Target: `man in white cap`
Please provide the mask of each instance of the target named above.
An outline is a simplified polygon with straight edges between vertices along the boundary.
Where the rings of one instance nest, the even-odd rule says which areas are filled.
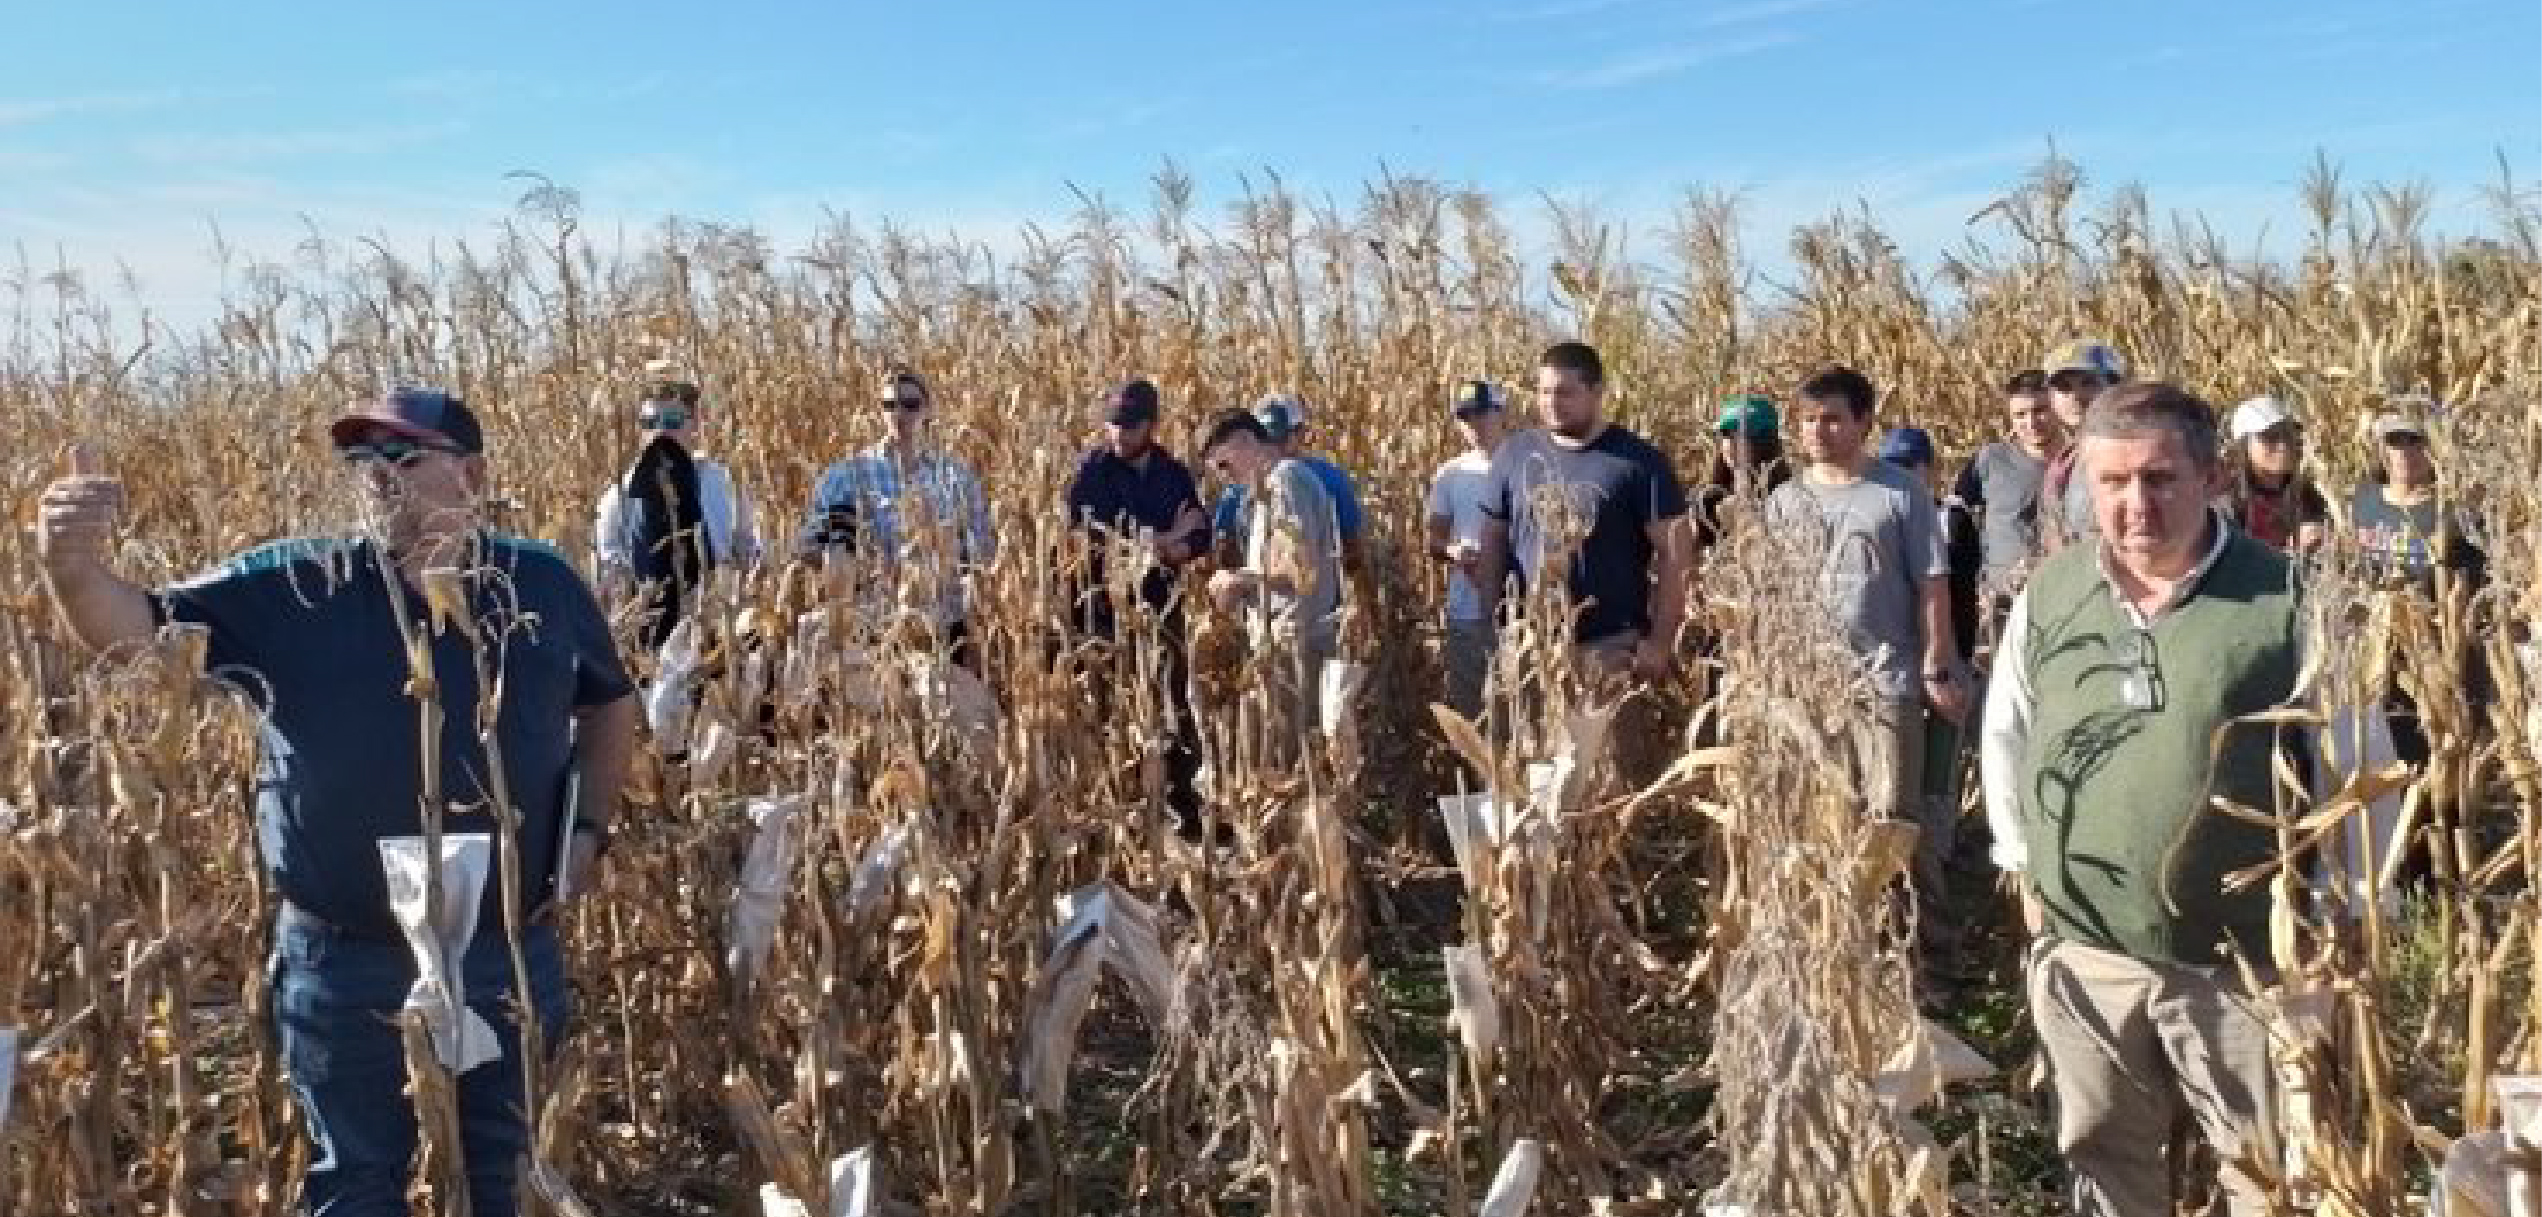
[[[1505,393],[1498,385],[1480,379],[1461,383],[1451,397],[1451,415],[1465,443],[1462,451],[1438,467],[1428,494],[1428,555],[1446,566],[1445,627],[1442,660],[1447,705],[1470,718],[1479,714],[1496,631],[1484,608],[1484,595],[1473,579],[1480,562],[1486,498],[1490,485],[1492,456],[1506,432]]]

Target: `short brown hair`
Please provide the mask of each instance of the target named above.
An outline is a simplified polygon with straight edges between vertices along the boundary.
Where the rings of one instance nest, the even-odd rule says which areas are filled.
[[[2180,438],[2198,468],[2212,469],[2220,459],[2216,413],[2211,404],[2182,387],[2159,382],[2129,382],[2108,390],[2097,397],[2086,413],[2080,432],[2083,437],[2123,438],[2137,436],[2153,430],[2168,430]]]

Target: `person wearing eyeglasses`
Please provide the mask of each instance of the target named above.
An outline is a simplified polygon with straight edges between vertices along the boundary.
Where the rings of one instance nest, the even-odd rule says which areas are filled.
[[[2235,527],[2213,501],[2224,485],[2214,409],[2190,392],[2163,383],[2128,383],[2104,393],[2087,414],[2077,447],[2100,539],[2049,556],[2013,605],[1989,690],[1981,734],[1981,767],[1995,860],[2017,882],[2035,938],[2028,955],[2027,995],[2056,1096],[2058,1144],[2070,1168],[2073,1212],[2169,1214],[2179,1198],[2167,1149],[2175,1122],[2191,1120],[2217,1152],[2230,1212],[2247,1217],[2276,1211],[2245,1162],[2278,1163],[2272,1055],[2263,1004],[2274,978],[2268,884],[2232,885],[2231,876],[2277,858],[2278,766],[2304,770],[2287,726],[2252,718],[2298,703],[2303,620],[2293,560]],[[2246,988],[2244,968],[2264,987]]]
[[[748,501],[739,495],[728,467],[697,452],[704,421],[701,390],[695,383],[665,377],[647,384],[635,417],[644,442],[627,473],[603,492],[596,511],[595,556],[604,601],[615,602],[645,586],[654,598],[646,638],[657,648],[675,627],[696,584],[715,566],[753,566],[762,554]]]
[[[1428,492],[1428,556],[1445,567],[1445,622],[1441,656],[1446,704],[1471,719],[1480,715],[1496,634],[1477,580],[1493,456],[1507,432],[1506,393],[1500,386],[1481,379],[1462,383],[1451,397],[1449,414],[1463,443],[1462,450],[1436,469]]]
[[[927,382],[914,371],[897,368],[884,378],[876,403],[887,433],[880,441],[829,468],[818,482],[800,536],[799,551],[822,560],[851,560],[868,579],[858,590],[871,602],[905,600],[927,617],[948,657],[977,676],[982,668],[968,618],[969,586],[975,572],[996,557],[997,540],[980,482],[970,467],[938,443],[933,428],[933,398]]]
[[[202,630],[208,674],[259,707],[258,844],[279,907],[268,978],[281,1059],[313,1145],[301,1200],[313,1212],[402,1212],[418,1137],[397,1016],[417,978],[414,956],[390,907],[379,842],[422,833],[423,765],[414,689],[427,686],[444,714],[435,760],[445,833],[500,833],[494,799],[507,793],[520,828],[511,850],[497,850],[471,946],[456,964],[470,1007],[497,1031],[501,1056],[453,1078],[472,1212],[499,1217],[515,1212],[515,1169],[526,1148],[520,1012],[532,1012],[551,1051],[564,1037],[569,995],[554,914],[563,900],[590,888],[637,738],[637,703],[597,602],[577,570],[554,548],[487,529],[481,515],[489,475],[482,430],[466,402],[444,391],[405,388],[356,405],[329,432],[378,521],[364,532],[276,541],[226,559],[200,575],[153,590],[112,570],[125,489],[75,448],[69,473],[44,491],[37,534],[45,580],[62,619],[80,644],[109,656],[145,648],[164,625]],[[470,629],[434,628],[424,591],[427,572],[459,571]],[[508,940],[502,867],[514,857],[524,918],[516,928],[532,991],[519,994]],[[500,681],[480,686],[481,649],[500,651]],[[417,682],[404,638],[416,635],[430,670]],[[500,782],[495,780],[481,726],[499,743]]]

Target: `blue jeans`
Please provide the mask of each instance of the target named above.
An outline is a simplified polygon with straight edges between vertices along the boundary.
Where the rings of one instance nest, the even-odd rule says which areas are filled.
[[[406,1217],[406,1189],[418,1138],[397,1017],[415,976],[412,953],[404,940],[362,937],[287,911],[276,928],[271,972],[274,1016],[284,1068],[295,1092],[312,1145],[303,1203],[314,1217]],[[503,936],[482,924],[461,969],[470,1005],[497,1031],[504,1055],[456,1079],[459,1122],[472,1211],[478,1217],[513,1217],[519,1163],[529,1144],[510,954]],[[560,1039],[570,1001],[555,929],[539,924],[521,936],[538,1016],[551,1052]]]

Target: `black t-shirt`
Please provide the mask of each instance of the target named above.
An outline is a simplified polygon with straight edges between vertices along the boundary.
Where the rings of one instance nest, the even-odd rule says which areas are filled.
[[[1580,612],[1574,641],[1587,643],[1650,627],[1650,583],[1654,551],[1648,531],[1651,524],[1684,516],[1689,506],[1684,490],[1664,453],[1622,426],[1610,425],[1585,447],[1566,448],[1545,431],[1531,430],[1509,437],[1496,452],[1482,502],[1485,514],[1509,527],[1511,550],[1522,581],[1532,585],[1545,570],[1561,562],[1570,595]],[[1586,529],[1570,546],[1547,509],[1566,502]]]
[[[400,581],[393,586],[371,541],[306,537],[268,544],[158,593],[153,603],[160,618],[208,628],[207,670],[235,684],[262,708],[258,817],[261,852],[281,895],[310,913],[361,935],[394,938],[401,932],[389,909],[377,840],[422,832],[419,710],[406,688],[411,674],[390,596],[403,596],[409,621],[429,619],[424,600]],[[520,816],[521,896],[531,906],[547,897],[567,805],[577,712],[617,700],[633,691],[604,618],[582,577],[550,546],[484,533],[471,594],[476,630],[500,674],[496,720],[506,790]],[[441,798],[455,808],[444,826],[450,832],[495,832],[489,759],[479,735],[477,653],[461,630],[443,628],[428,641],[442,716],[436,741]],[[478,931],[500,933],[502,904],[498,879],[489,875]]]

